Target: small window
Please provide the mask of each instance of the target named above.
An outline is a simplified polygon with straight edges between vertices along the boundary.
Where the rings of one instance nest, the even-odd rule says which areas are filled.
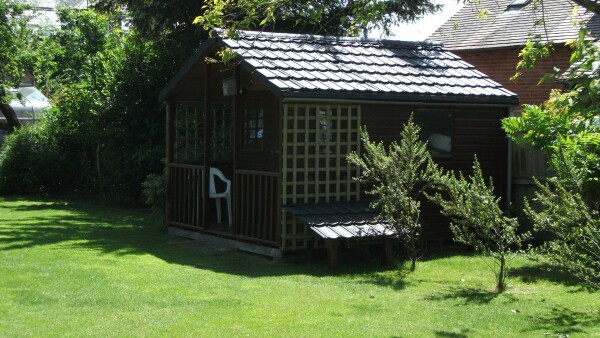
[[[264,132],[264,109],[244,109],[243,114],[243,144],[245,147],[256,148],[263,148]]]
[[[508,5],[506,10],[508,11],[513,10],[518,10],[524,7],[528,4],[529,4],[531,0],[514,0]]]
[[[427,142],[427,148],[432,156],[447,156],[452,154],[452,138],[453,118],[452,113],[446,110],[423,110],[415,113],[414,116],[415,123],[421,127],[421,139]]]

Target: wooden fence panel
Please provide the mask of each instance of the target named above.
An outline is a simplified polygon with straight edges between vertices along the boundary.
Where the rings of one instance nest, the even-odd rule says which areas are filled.
[[[170,163],[168,166],[168,180],[167,184],[168,194],[167,221],[169,225],[186,228],[202,228],[202,216],[203,212],[202,193],[203,166]]]
[[[278,245],[277,230],[277,216],[279,197],[278,193],[279,177],[278,173],[244,170],[236,170],[234,182],[235,186],[234,195],[234,201],[235,210],[234,223],[236,226],[236,235],[241,238],[269,245]]]

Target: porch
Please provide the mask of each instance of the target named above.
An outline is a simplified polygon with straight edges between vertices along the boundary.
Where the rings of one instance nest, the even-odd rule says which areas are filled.
[[[200,165],[169,163],[167,176],[168,182],[167,215],[167,225],[185,230],[204,233],[270,247],[278,247],[278,228],[280,213],[277,209],[279,205],[278,200],[279,175],[277,173],[235,169],[231,177],[232,185],[232,216],[231,225],[228,224],[229,218],[226,206],[221,208],[221,224],[217,220],[216,200],[212,198],[205,198],[209,195],[206,183],[209,178],[204,175],[209,173]]]

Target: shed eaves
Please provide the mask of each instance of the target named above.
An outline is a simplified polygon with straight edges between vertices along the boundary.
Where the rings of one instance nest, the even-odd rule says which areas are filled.
[[[339,38],[320,36],[242,31],[238,40],[223,37],[222,31],[218,31],[220,43],[236,52],[241,62],[262,78],[284,97],[328,98],[345,99],[369,98],[373,100],[406,101],[471,102],[475,99],[482,103],[503,104],[517,104],[517,96],[438,44],[349,38]]]
[[[574,8],[578,5],[568,0],[544,0],[542,4],[532,1],[521,9],[507,10],[507,6],[514,0],[482,0],[465,6],[433,33],[427,40],[443,42],[445,47],[450,50],[474,50],[524,46],[527,40],[539,35],[544,41],[549,40],[560,43],[577,38],[579,28],[573,24],[576,19],[587,27],[591,38],[597,38],[600,34],[600,18],[596,15],[579,7],[575,15]],[[478,18],[479,10],[488,10],[487,19]],[[542,19],[545,25],[539,25]]]

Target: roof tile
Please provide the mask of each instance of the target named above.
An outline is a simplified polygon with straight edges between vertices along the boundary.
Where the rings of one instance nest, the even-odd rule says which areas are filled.
[[[439,95],[444,98],[461,96],[470,97],[475,96],[512,102],[516,101],[516,95],[506,90],[470,65],[438,45],[426,43],[403,42],[384,40],[363,40],[359,39],[271,33],[241,32],[241,38],[237,40],[223,39],[224,44],[234,49],[245,63],[260,73],[275,87],[284,92],[301,92],[305,95],[312,95],[320,92],[348,94],[351,99],[358,93],[376,93],[396,96],[429,94],[434,96]]]
[[[530,37],[539,34],[556,43],[563,43],[578,36],[578,27],[572,23],[576,19],[586,25],[591,36],[596,38],[600,37],[600,18],[592,13],[581,9],[577,11],[576,18],[571,17],[577,4],[568,0],[544,0],[542,7],[533,0],[523,8],[516,10],[507,10],[507,6],[514,0],[482,0],[465,6],[431,35],[427,40],[432,41],[442,41],[447,49],[454,50],[487,49],[505,47],[514,47],[523,46]],[[481,9],[489,11],[486,20],[478,19],[478,14]],[[538,20],[543,18],[545,26],[533,24]]]

